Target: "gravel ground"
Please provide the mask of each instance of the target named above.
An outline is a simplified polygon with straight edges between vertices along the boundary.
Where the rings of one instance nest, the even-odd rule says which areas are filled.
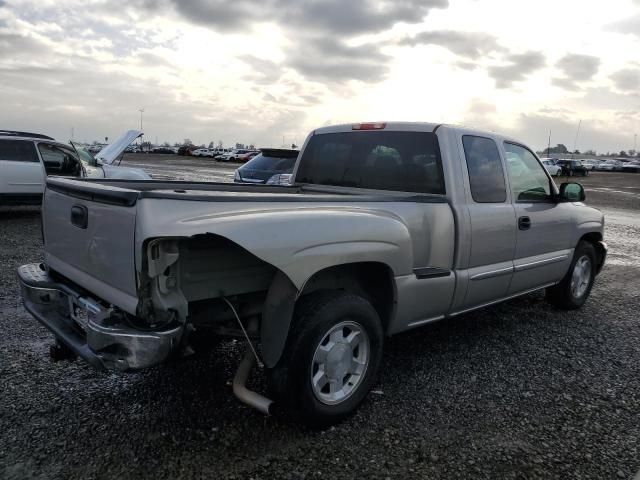
[[[46,355],[52,337],[22,309],[15,277],[15,267],[41,258],[38,208],[0,208],[0,330],[6,333],[0,340],[0,478],[83,478],[328,478],[567,478],[631,479],[640,466],[640,295],[640,222],[637,218],[640,176],[603,173],[585,178],[588,201],[607,212],[606,238],[611,250],[610,261],[597,281],[589,301],[579,312],[555,312],[538,293],[388,339],[379,382],[354,417],[324,432],[312,432],[291,423],[263,416],[233,399],[230,382],[241,355],[241,344],[227,341],[211,354],[131,374],[99,374],[80,361],[51,363]],[[137,162],[155,171],[172,169],[171,161],[152,158]],[[229,178],[234,168],[212,164],[212,177]],[[253,387],[264,388],[259,375],[254,376]],[[188,171],[187,162],[173,171]]]

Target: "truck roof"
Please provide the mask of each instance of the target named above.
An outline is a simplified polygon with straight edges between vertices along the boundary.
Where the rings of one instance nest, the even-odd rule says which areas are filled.
[[[386,131],[405,131],[428,132],[433,132],[442,127],[453,130],[464,131],[464,134],[483,136],[489,137],[501,141],[506,141],[520,144],[524,143],[507,135],[499,134],[501,133],[461,125],[425,122],[404,122],[400,121],[384,122],[366,122],[342,124],[323,127],[316,129],[312,132],[313,135],[317,134],[338,133],[352,131],[381,130]]]
[[[382,129],[388,131],[414,131],[433,132],[440,124],[436,123],[420,122],[405,122],[395,121],[393,122],[366,122],[342,124],[318,128],[313,131],[314,134],[336,133],[357,130],[363,130],[368,129],[375,130]],[[356,126],[366,126],[364,125],[375,126],[379,126],[383,125],[383,127],[365,128],[359,128]]]

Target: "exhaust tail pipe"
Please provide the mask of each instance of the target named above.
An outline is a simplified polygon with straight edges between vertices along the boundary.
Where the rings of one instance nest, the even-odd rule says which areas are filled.
[[[271,400],[253,391],[249,390],[245,385],[251,370],[255,364],[255,358],[252,350],[248,347],[244,357],[240,364],[233,380],[233,393],[240,401],[250,406],[255,408],[266,415],[270,415],[270,407],[275,403]]]

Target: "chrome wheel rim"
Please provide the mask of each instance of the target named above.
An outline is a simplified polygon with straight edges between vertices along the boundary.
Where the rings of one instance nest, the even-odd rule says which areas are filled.
[[[585,294],[591,281],[591,261],[587,255],[583,255],[575,263],[571,279],[571,292],[574,298],[580,298]]]
[[[314,353],[310,374],[310,379],[314,395],[321,402],[328,405],[338,404],[349,398],[362,382],[366,373],[370,357],[370,343],[368,335],[361,325],[353,321],[344,321],[332,327],[323,336]]]

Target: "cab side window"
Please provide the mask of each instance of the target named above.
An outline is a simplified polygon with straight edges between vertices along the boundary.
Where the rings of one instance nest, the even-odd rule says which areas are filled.
[[[0,143],[0,160],[22,162],[39,162],[33,141],[17,140],[2,140]]]
[[[551,192],[550,180],[545,172],[544,168],[530,151],[522,146],[507,142],[504,144],[513,198],[517,202],[545,201],[549,199]]]
[[[506,188],[503,168],[498,149],[496,143],[491,139],[483,137],[464,135],[462,139],[466,160],[472,197],[476,203],[501,203],[506,201]]]

